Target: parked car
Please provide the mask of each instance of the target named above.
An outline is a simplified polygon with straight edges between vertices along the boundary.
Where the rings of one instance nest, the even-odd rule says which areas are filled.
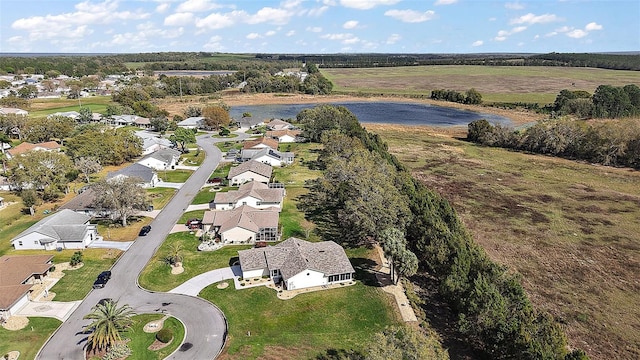
[[[195,219],[189,219],[186,223],[187,228],[192,229],[200,229],[202,225],[201,220],[202,219],[193,218]]]
[[[214,178],[209,178],[207,181],[208,184],[219,185],[223,184],[223,179],[219,177],[212,177]]]
[[[145,236],[151,231],[151,227],[150,225],[146,225],[142,227],[139,233],[139,236]]]
[[[100,288],[104,288],[104,287],[111,277],[111,271],[102,271],[98,276],[93,285],[93,288],[96,289]]]

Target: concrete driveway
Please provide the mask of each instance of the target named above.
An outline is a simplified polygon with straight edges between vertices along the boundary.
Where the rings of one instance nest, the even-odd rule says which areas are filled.
[[[172,293],[196,296],[206,287],[210,285],[224,280],[233,279],[236,284],[236,288],[239,288],[238,277],[241,277],[242,273],[239,265],[213,270],[199,275],[186,281],[186,282],[168,292]]]
[[[81,301],[68,302],[48,301],[31,301],[16,313],[18,316],[33,317],[52,317],[64,322],[68,319],[72,312],[80,305]]]
[[[90,243],[88,247],[91,248],[109,248],[116,249],[124,251],[128,250],[133,243],[132,241],[126,242],[110,241],[100,240],[96,240],[91,243]]]

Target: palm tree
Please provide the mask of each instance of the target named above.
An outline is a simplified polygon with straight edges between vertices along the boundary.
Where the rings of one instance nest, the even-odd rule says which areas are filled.
[[[121,333],[125,330],[132,326],[133,322],[132,317],[134,313],[129,305],[118,306],[117,302],[109,300],[99,303],[94,307],[92,312],[84,316],[84,319],[88,319],[93,320],[90,324],[85,326],[85,330],[91,332],[87,340],[87,346],[88,350],[103,350],[115,345],[117,341],[121,340]]]

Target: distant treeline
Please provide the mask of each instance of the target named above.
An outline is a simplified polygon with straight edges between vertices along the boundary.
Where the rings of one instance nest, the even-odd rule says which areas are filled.
[[[441,100],[466,104],[482,104],[482,97],[480,93],[472,88],[468,90],[463,94],[454,90],[437,89],[431,91],[430,98],[434,100]]]
[[[156,53],[88,55],[57,55],[49,56],[40,54],[32,56],[0,57],[0,73],[17,74],[44,74],[48,71],[56,70],[65,75],[78,77],[99,74],[122,74],[132,71],[126,67],[126,63],[140,63],[139,69],[149,71],[172,70],[241,70],[255,68],[268,68],[277,69],[271,73],[288,68],[299,68],[305,63],[315,64],[322,68],[352,68],[430,65],[475,65],[498,66],[553,66],[592,67],[621,70],[640,70],[640,55],[621,54],[561,53],[537,54],[353,54],[227,54],[200,52],[162,52]]]
[[[478,120],[469,124],[467,139],[473,142],[488,146],[499,147],[584,161],[605,165],[640,169],[640,127],[636,121],[631,119],[611,121],[602,123],[588,124],[587,122],[568,119],[552,119],[540,122],[524,130],[518,131],[499,125],[491,125],[487,120]]]

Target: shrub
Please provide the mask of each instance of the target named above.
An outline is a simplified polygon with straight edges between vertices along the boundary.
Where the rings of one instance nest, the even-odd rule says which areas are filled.
[[[164,328],[159,331],[158,331],[156,335],[156,339],[161,342],[166,344],[166,343],[170,342],[173,337],[173,331],[168,328]]]
[[[108,352],[102,357],[102,360],[114,360],[124,358],[130,355],[132,351],[128,348],[126,344],[117,344],[109,348]]]
[[[71,266],[75,266],[83,262],[83,257],[82,252],[78,251],[77,251],[71,256],[70,263]]]

